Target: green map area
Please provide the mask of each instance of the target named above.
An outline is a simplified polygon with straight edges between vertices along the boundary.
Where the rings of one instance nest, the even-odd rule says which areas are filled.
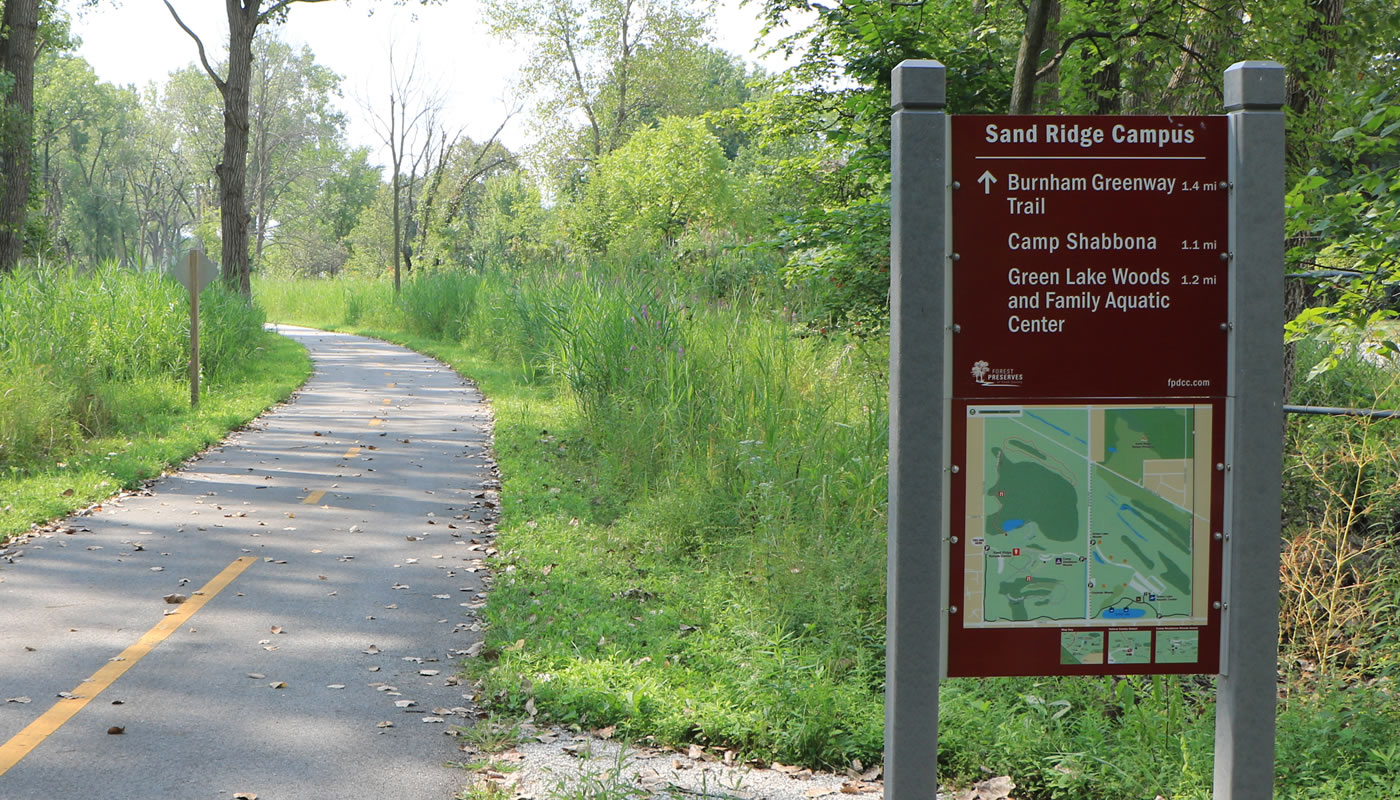
[[[1031,625],[1089,621],[1124,625],[1159,624],[1203,616],[1204,568],[1204,540],[1209,518],[1210,406],[1124,406],[982,406],[968,408],[969,485],[967,498],[965,582],[972,625]],[[1148,644],[1134,654],[1149,655]]]
[[[1104,633],[1100,631],[1087,632],[1071,631],[1063,631],[1061,635],[1061,664],[1083,665],[1088,664],[1103,664],[1105,660],[1104,646]]]
[[[1159,663],[1195,663],[1199,661],[1199,633],[1194,630],[1163,630],[1156,633],[1155,661]]]

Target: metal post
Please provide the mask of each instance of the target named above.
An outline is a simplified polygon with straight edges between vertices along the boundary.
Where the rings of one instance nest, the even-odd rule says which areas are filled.
[[[1276,719],[1283,400],[1284,82],[1284,67],[1269,60],[1234,63],[1224,73],[1224,96],[1230,122],[1229,178],[1232,186],[1229,221],[1231,257],[1228,416],[1231,426],[1226,445],[1227,479],[1221,674],[1218,683],[1214,788],[1215,800],[1269,800],[1273,797]]]
[[[943,635],[943,540],[948,531],[945,516],[949,433],[946,418],[948,385],[947,330],[948,271],[946,229],[948,165],[945,67],[935,60],[905,60],[892,73],[891,322],[888,563],[887,594],[885,797],[894,800],[936,797],[937,782],[938,693]]]
[[[199,349],[199,297],[201,289],[200,274],[200,253],[192,248],[188,254],[189,287],[190,301],[190,330],[191,344],[189,369],[191,393],[191,406],[196,407],[199,400],[199,366],[200,362]]]

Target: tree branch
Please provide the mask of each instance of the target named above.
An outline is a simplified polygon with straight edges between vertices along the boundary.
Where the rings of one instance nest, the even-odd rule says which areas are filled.
[[[186,25],[168,0],[163,0],[173,18],[177,23],[196,43],[200,60],[203,67],[221,93],[224,94],[227,90],[227,84],[225,80],[219,77],[207,59],[205,48],[199,36]]]
[[[1062,43],[1057,53],[1042,67],[1035,74],[1036,81],[1044,77],[1054,70],[1067,54],[1070,47],[1074,42],[1088,38],[1113,38],[1113,34],[1094,30],[1089,30],[1076,33],[1066,38]]]
[[[269,20],[271,16],[297,2],[312,3],[328,2],[330,0],[279,0],[258,15],[257,24],[260,25],[265,23]]]

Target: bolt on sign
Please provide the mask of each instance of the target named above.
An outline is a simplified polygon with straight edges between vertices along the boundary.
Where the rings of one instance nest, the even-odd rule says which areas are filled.
[[[953,116],[951,122],[951,452],[957,467],[950,488],[948,676],[1215,673],[1220,664],[1221,580],[1229,292],[1227,116],[1125,117]]]

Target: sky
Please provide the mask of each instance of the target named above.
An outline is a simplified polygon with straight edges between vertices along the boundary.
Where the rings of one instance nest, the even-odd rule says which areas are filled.
[[[396,6],[387,0],[293,4],[287,22],[276,29],[279,36],[295,46],[308,45],[320,63],[343,75],[341,107],[348,117],[347,137],[353,146],[367,146],[377,154],[382,148],[365,105],[388,94],[387,68],[391,43],[397,60],[409,59],[417,48],[421,73],[430,74],[446,99],[447,120],[477,142],[489,137],[516,102],[512,87],[522,56],[512,45],[495,40],[478,18],[479,3],[470,0],[450,0],[438,6]],[[170,72],[199,62],[195,42],[177,26],[162,0],[104,0],[97,9],[73,13],[73,31],[83,42],[77,52],[91,64],[101,80],[118,85],[163,83]],[[712,26],[718,46],[774,70],[782,68],[782,61],[761,58],[752,48],[760,28],[753,3],[743,8],[738,0],[721,0]],[[218,0],[170,0],[184,22],[204,40],[211,63],[222,60],[228,32],[223,3]],[[501,135],[505,144],[516,151],[528,144],[530,133],[525,114],[515,116]],[[375,158],[382,165],[388,158],[382,153]],[[64,0],[70,10],[77,4]]]

